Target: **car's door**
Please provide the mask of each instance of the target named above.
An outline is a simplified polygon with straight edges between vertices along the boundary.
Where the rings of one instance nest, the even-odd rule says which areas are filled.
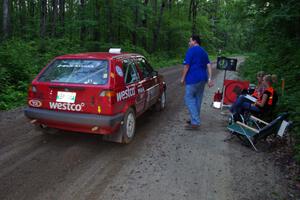
[[[146,110],[147,109],[151,106],[156,103],[156,102],[159,97],[159,87],[157,74],[150,65],[145,58],[141,57],[140,57],[136,59],[136,61],[140,70],[141,70],[143,78],[140,82],[146,92],[146,101],[144,109]]]
[[[126,85],[126,90],[129,92],[125,92],[126,95],[129,94],[134,98],[134,101],[136,109],[137,114],[139,114],[143,111],[145,102],[145,91],[140,83],[140,77],[135,64],[132,59],[127,59],[123,61],[124,80]]]

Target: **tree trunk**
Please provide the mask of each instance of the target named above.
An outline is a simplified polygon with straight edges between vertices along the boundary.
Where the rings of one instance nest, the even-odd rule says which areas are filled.
[[[25,28],[26,24],[26,16],[27,18],[26,9],[26,5],[24,0],[19,0],[19,16],[20,24],[19,28],[21,35],[21,36],[25,36],[23,35],[26,34]]]
[[[197,16],[198,2],[197,0],[193,0],[192,9],[192,33],[193,35],[196,34],[197,30],[196,29],[196,20]]]
[[[3,28],[2,26],[3,32],[3,39],[7,39],[9,36],[10,32],[9,28],[10,22],[9,4],[9,0],[3,0]]]
[[[53,13],[52,14],[52,36],[56,37],[54,36],[58,35],[56,33],[57,20],[58,16],[57,18],[58,14],[58,0],[52,0]]]
[[[59,14],[60,28],[61,30],[60,31],[61,35],[64,35],[65,21],[64,22],[65,18],[65,0],[59,0]]]
[[[172,9],[172,0],[168,0],[168,6],[170,12]]]
[[[85,19],[84,15],[85,1],[86,0],[80,0],[80,18],[81,22],[80,35],[80,40],[83,41],[84,41],[86,32],[86,27],[84,23],[84,17]]]
[[[148,17],[146,10],[149,0],[144,0],[144,19],[142,21],[142,26],[144,29],[145,30],[147,29],[147,25]],[[146,50],[147,48],[147,39],[145,35],[146,35],[146,30],[142,37],[142,45]]]
[[[28,20],[29,18],[28,23],[30,27],[30,31],[29,31],[31,36],[35,37],[37,32],[36,33],[35,13],[35,2],[33,1],[29,1],[28,5],[28,9],[27,12],[29,16],[28,18]]]
[[[44,39],[46,35],[46,22],[47,6],[47,0],[41,0],[41,5],[40,20],[40,35],[41,39]]]
[[[35,14],[35,2],[33,1],[29,1],[29,5],[28,10],[30,17],[33,18]]]
[[[113,16],[112,12],[113,14],[113,0],[106,0],[107,10],[107,27],[106,27],[108,31],[107,35],[107,39],[111,44],[113,41]]]
[[[194,0],[190,0],[189,7],[189,11],[188,20],[191,21],[192,12],[192,8]]]
[[[100,28],[101,24],[100,19],[100,5],[99,0],[95,0],[95,19],[97,23],[95,24],[97,24],[94,30],[94,41],[95,41],[99,42],[101,37],[100,34]]]
[[[133,31],[132,32],[132,42],[134,46],[137,45],[137,35],[138,19],[138,6],[139,5],[135,4],[134,15],[135,16],[134,19],[134,26],[135,26]]]
[[[153,41],[152,52],[154,52],[156,50],[157,46],[157,44],[158,40],[161,27],[162,20],[165,4],[165,0],[163,0],[161,4],[159,16],[156,27],[153,34]]]

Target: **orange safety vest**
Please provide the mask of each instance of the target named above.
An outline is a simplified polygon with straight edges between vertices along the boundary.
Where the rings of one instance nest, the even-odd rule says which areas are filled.
[[[264,90],[267,91],[271,93],[271,95],[270,95],[268,100],[267,103],[269,106],[272,106],[273,104],[274,88],[272,87],[270,87]],[[260,99],[260,103],[262,100],[262,98],[263,94]]]
[[[255,89],[252,95],[254,97],[258,99],[259,99],[258,91],[259,90]]]

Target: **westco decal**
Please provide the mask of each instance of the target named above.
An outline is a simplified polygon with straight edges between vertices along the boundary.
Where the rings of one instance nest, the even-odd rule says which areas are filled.
[[[121,101],[131,97],[135,95],[135,88],[133,87],[129,88],[127,88],[127,89],[118,93],[117,94],[117,101]]]
[[[49,102],[50,109],[66,110],[69,111],[81,111],[82,109],[85,105],[84,103],[78,104],[67,103],[53,102]]]
[[[29,100],[28,104],[33,107],[41,107],[42,106],[42,102],[38,100]]]

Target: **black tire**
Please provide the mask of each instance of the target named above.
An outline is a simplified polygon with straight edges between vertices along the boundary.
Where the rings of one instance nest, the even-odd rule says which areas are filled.
[[[167,99],[166,95],[166,91],[164,90],[158,100],[155,105],[155,110],[159,112],[160,111],[164,110],[166,106]]]
[[[134,137],[135,133],[136,125],[136,118],[134,109],[130,108],[129,108],[126,113],[124,118],[122,126],[121,125],[120,130],[122,137],[122,143],[127,144],[131,142]]]

